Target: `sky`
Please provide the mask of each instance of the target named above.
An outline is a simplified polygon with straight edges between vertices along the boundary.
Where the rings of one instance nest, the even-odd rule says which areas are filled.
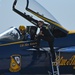
[[[35,0],[40,4],[47,10],[57,19],[60,24],[68,30],[75,30],[75,0]],[[7,29],[12,26],[14,26],[18,27],[18,26],[23,24],[28,25],[32,24],[30,23],[18,15],[16,14],[13,13],[15,12],[12,12],[14,15],[11,14],[12,8],[11,9],[12,5],[12,4],[14,0],[0,0],[0,33],[1,33]]]

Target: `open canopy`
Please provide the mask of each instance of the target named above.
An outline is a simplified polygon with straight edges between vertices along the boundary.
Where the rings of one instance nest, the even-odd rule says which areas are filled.
[[[37,25],[37,23],[40,19],[49,24],[50,26],[53,31],[53,35],[56,37],[61,37],[67,35],[68,31],[62,26],[61,26],[57,20],[43,7],[37,2],[34,0],[21,0],[23,1],[19,0],[15,0],[12,7],[14,12],[15,12],[21,16],[35,25]]]
[[[52,16],[50,12],[49,12],[37,2],[34,0],[27,0],[26,10],[39,18],[40,18],[51,25],[57,28],[61,28],[59,29],[66,33],[68,32],[65,28],[61,26],[57,20]]]

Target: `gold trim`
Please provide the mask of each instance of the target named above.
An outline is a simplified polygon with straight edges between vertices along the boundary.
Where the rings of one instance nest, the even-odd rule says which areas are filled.
[[[24,43],[26,41],[21,41],[17,42],[9,43],[4,44],[0,44],[0,46],[5,46],[9,45],[16,44]]]
[[[75,34],[75,30],[71,30],[67,33],[70,34]]]
[[[59,24],[43,16],[38,13],[35,12],[30,9],[27,9],[27,11],[31,12],[31,13],[40,18],[49,23],[55,24],[53,25],[56,26],[68,32],[66,29]]]

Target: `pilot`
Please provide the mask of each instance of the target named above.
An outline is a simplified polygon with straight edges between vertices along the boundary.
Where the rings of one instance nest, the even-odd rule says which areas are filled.
[[[24,25],[20,25],[19,28],[20,33],[21,37],[21,40],[26,41],[26,40],[30,40],[31,37],[30,36],[26,31],[26,27]]]
[[[39,49],[40,43],[40,39],[42,39],[48,42],[50,49],[50,50],[52,57],[52,61],[55,62],[55,52],[53,47],[54,41],[54,37],[52,33],[47,24],[46,24],[42,21],[38,21],[38,25],[40,29],[40,31],[37,37],[37,43],[38,41],[37,46],[38,50]]]

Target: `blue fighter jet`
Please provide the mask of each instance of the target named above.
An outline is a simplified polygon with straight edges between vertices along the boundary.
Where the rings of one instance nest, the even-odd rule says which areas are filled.
[[[45,74],[49,74],[47,75],[51,74],[53,75],[52,73],[51,56],[49,52],[50,49],[49,48],[48,44],[45,40],[41,40],[40,45],[40,50],[39,52],[36,48],[37,44],[37,39],[35,39],[35,36],[37,32],[38,26],[37,28],[37,23],[39,19],[40,19],[49,24],[50,24],[51,27],[53,31],[54,39],[54,48],[56,52],[57,56],[56,58],[58,58],[59,62],[58,60],[59,66],[59,70],[60,74],[73,74],[71,73],[75,74],[75,50],[70,50],[70,48],[75,46],[75,40],[74,42],[75,36],[75,31],[71,31],[67,30],[62,26],[59,23],[53,16],[38,3],[34,0],[22,0],[23,1],[25,2],[25,12],[21,11],[18,6],[21,1],[21,0],[15,0],[12,6],[12,11],[15,12],[14,14],[18,13],[17,14],[19,15],[33,24],[34,24],[34,26],[30,25],[32,26],[27,26],[27,32],[31,35],[31,39],[32,37],[34,38],[29,40],[23,41],[19,38],[21,38],[20,32],[16,27],[12,27],[7,30],[4,32],[0,34],[0,74],[7,75],[26,75],[24,74],[28,75]],[[68,50],[65,48],[69,48]],[[34,17],[31,16],[33,15]],[[41,15],[42,14],[44,15]],[[54,65],[55,67],[55,64]]]

